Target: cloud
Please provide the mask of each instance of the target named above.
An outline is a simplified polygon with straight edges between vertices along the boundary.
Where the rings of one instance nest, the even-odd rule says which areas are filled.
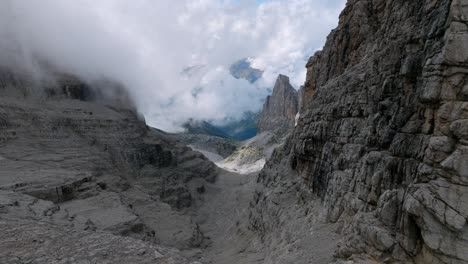
[[[129,0],[34,0],[28,1],[4,0],[0,3],[0,60],[4,63],[24,63],[33,64],[36,58],[44,60],[61,69],[91,80],[106,77],[121,82],[126,86],[150,125],[169,130],[175,130],[188,118],[215,120],[240,117],[244,111],[255,111],[260,109],[263,99],[279,73],[290,75],[291,79],[296,87],[302,84],[305,78],[305,62],[311,54],[322,46],[328,32],[336,25],[339,13],[344,6],[344,0],[272,0],[268,1],[228,0],[181,0],[175,1]],[[263,78],[253,84],[231,77],[228,70],[232,63],[244,57],[253,57],[252,65],[265,71]],[[201,66],[200,70],[190,78],[184,77],[181,73],[187,66]]]

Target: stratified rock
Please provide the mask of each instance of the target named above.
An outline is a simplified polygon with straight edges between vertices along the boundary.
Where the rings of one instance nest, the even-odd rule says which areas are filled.
[[[304,105],[305,87],[303,86],[302,85],[298,91],[298,112],[300,113],[302,110]]]
[[[218,155],[222,158],[220,159],[225,158],[232,154],[237,148],[238,142],[228,139],[220,137],[212,136],[208,135],[200,134],[180,133],[182,134],[178,134],[170,135],[184,144],[197,149],[197,150],[201,150],[213,153]]]
[[[289,77],[280,74],[277,79],[271,96],[268,96],[264,104],[258,124],[258,132],[260,133],[268,131],[273,132],[279,131],[284,132],[294,127],[296,115],[298,111],[298,97],[297,92],[291,85],[289,81]]]
[[[64,241],[64,251],[55,253],[54,258],[73,259],[65,263],[79,263],[86,259],[79,250],[85,250],[87,242],[98,251],[97,255],[86,260],[103,263],[122,257],[114,263],[189,263],[185,261],[173,261],[158,253],[153,257],[156,244],[183,249],[198,247],[204,238],[190,214],[180,212],[196,202],[202,196],[195,190],[202,184],[216,180],[217,167],[200,154],[181,144],[163,133],[148,127],[140,118],[120,86],[114,87],[112,82],[106,81],[87,84],[76,77],[61,74],[49,80],[36,82],[25,74],[12,73],[0,74],[8,77],[1,80],[0,97],[0,189],[10,193],[0,193],[0,213],[2,234],[13,233],[15,224],[25,229],[15,237],[17,242],[11,242],[7,236],[0,237],[0,262],[16,263],[14,257],[19,257],[18,261],[39,259],[38,263],[59,263],[46,255],[32,254],[36,250],[47,252],[51,249],[47,245],[58,247]],[[44,222],[43,226],[35,228],[31,223],[13,222],[19,219],[26,219]],[[44,245],[34,245],[33,239],[45,240]],[[106,250],[112,254],[117,251],[123,251],[111,257],[105,255]],[[51,239],[43,232],[50,229]],[[131,244],[142,246],[141,251]],[[77,243],[77,248],[72,248],[72,242]],[[100,234],[87,234],[93,230]]]
[[[53,264],[66,263],[103,263],[124,264],[129,263],[174,264],[181,264],[196,263],[179,256],[177,251],[161,247],[151,243],[127,237],[117,236],[107,233],[102,232],[80,231],[66,228],[42,222],[20,219],[0,219],[0,230],[4,237],[0,241],[0,263],[7,263],[15,264],[28,263],[49,263]]]
[[[280,146],[285,141],[284,136],[269,132],[264,132],[244,142],[229,156],[223,160],[216,162],[218,166],[229,171],[241,174],[249,174],[259,172],[265,164],[266,159],[270,158],[274,149]]]
[[[288,216],[292,209],[275,207],[287,192],[295,191],[302,206],[320,201],[322,218],[329,223],[339,223],[342,238],[335,255],[345,259],[373,259],[388,263],[468,263],[468,197],[468,177],[467,131],[468,105],[466,93],[468,82],[468,4],[465,0],[416,1],[350,0],[340,17],[340,24],[329,36],[323,50],[316,53],[308,62],[303,104],[297,126],[283,149],[273,154],[258,180],[266,187],[259,190],[251,212],[252,228],[265,237],[292,228],[288,223],[289,219],[302,216]],[[302,239],[304,235],[292,232],[292,241]],[[306,196],[308,190],[314,194]]]

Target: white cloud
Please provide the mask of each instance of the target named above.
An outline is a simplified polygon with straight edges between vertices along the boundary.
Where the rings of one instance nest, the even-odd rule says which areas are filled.
[[[322,46],[327,34],[337,23],[339,11],[344,7],[344,0],[270,0],[257,5],[255,1],[213,0],[179,0],[175,1],[129,0],[34,0],[28,1],[4,0],[0,3],[0,59],[5,60],[7,51],[20,50],[25,57],[40,57],[61,68],[86,78],[110,77],[126,85],[150,124],[163,129],[174,130],[188,118],[218,120],[228,117],[240,117],[243,111],[260,109],[262,100],[280,72],[289,75],[294,85],[298,86],[303,83],[305,76],[305,62],[314,51]],[[253,65],[265,70],[264,78],[252,85],[245,81],[232,78],[228,72],[229,65],[237,60],[246,57],[254,57]],[[189,65],[205,65],[202,71],[191,78],[183,78],[179,73]],[[197,87],[202,87],[195,98],[192,90]]]

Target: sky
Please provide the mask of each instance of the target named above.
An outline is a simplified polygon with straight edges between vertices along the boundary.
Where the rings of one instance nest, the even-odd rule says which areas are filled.
[[[260,111],[264,99],[271,90],[278,73],[288,75],[296,89],[305,82],[305,63],[314,52],[322,47],[328,34],[337,24],[339,14],[344,7],[346,0],[122,0],[32,0],[28,1],[2,0],[0,4],[0,63],[23,63],[34,66],[36,60],[46,61],[55,67],[90,81],[106,78],[120,82],[126,87],[149,125],[169,131],[177,131],[189,118],[219,122],[228,119],[240,118],[245,111]],[[253,67],[263,70],[264,76],[254,84],[233,78],[229,73],[229,65],[243,58],[249,58]],[[183,70],[195,66],[194,70],[190,75],[182,74]]]

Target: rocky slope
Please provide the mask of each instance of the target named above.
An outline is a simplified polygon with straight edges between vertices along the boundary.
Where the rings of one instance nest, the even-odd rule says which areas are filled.
[[[216,158],[212,159],[212,161],[216,161],[221,160],[229,156],[238,148],[239,142],[233,140],[215,136],[203,134],[179,133],[181,134],[168,134],[168,136],[175,139],[183,144],[195,149],[206,152],[212,153]]]
[[[299,104],[298,92],[290,85],[288,76],[279,75],[275,84],[272,95],[267,97],[260,115],[258,123],[258,135],[242,142],[238,148],[228,157],[222,161],[217,163],[218,166],[227,170],[243,174],[248,174],[258,172],[264,167],[265,161],[271,157],[274,149],[280,146],[284,143],[286,137],[295,126]]]
[[[60,75],[50,79],[35,79],[22,73],[0,70],[0,232],[0,263],[190,263],[193,258],[208,263],[282,263],[468,263],[468,101],[468,3],[464,0],[412,1],[368,0],[349,0],[336,30],[331,33],[323,50],[312,57],[307,65],[307,80],[298,97],[285,76],[279,77],[272,97],[266,103],[260,131],[295,129],[279,149],[263,149],[271,157],[254,183],[255,176],[221,172],[202,155],[182,145],[170,135],[147,127],[132,107],[129,98],[114,84],[108,82],[84,83],[72,76]],[[258,138],[249,142],[254,147],[272,142],[269,137]],[[237,153],[257,156],[257,152],[242,147]],[[294,127],[299,102],[300,116]]]
[[[236,147],[232,149],[229,155],[225,156],[226,144],[223,144],[219,137],[196,135],[177,135],[176,137],[180,138],[208,157],[220,167],[231,172],[239,173],[245,175],[259,172],[264,166],[267,159],[269,159],[274,149],[280,146],[285,140],[286,135],[290,132],[294,126],[297,119],[298,99],[298,94],[290,84],[288,76],[280,75],[278,76],[272,95],[267,97],[262,111],[258,114],[259,118],[257,126],[259,133],[254,136],[242,141],[236,142]],[[237,122],[225,127],[230,131],[244,130],[240,123]],[[253,124],[254,118],[247,118],[248,123]]]
[[[84,262],[115,263],[189,263],[178,251],[198,247],[204,243],[204,237],[198,226],[187,211],[202,197],[201,188],[209,182],[214,182],[218,169],[202,155],[180,144],[159,131],[148,128],[129,104],[115,91],[103,90],[116,96],[109,99],[95,95],[93,87],[73,77],[54,76],[53,81],[38,82],[26,75],[3,70],[1,80],[0,95],[0,228],[5,235],[0,238],[0,263],[80,263]]]
[[[297,92],[291,85],[287,76],[279,75],[275,84],[272,95],[267,97],[262,110],[258,124],[258,134],[267,131],[273,132],[274,131],[281,133],[294,127],[296,115],[298,111],[298,97]]]
[[[460,0],[419,1],[349,0],[340,18],[339,26],[329,35],[324,49],[313,56],[307,65],[307,79],[305,85],[302,112],[296,128],[282,150],[275,152],[258,178],[263,187],[256,190],[256,197],[251,206],[250,228],[257,232],[270,250],[278,246],[273,241],[287,240],[283,246],[289,249],[288,253],[278,251],[276,258],[271,258],[268,263],[306,263],[297,260],[309,255],[314,243],[307,244],[308,229],[316,229],[318,220],[337,230],[341,239],[338,244],[323,242],[334,250],[337,257],[361,263],[468,263],[468,132],[468,2]],[[298,227],[291,219],[305,219]],[[323,260],[309,263],[326,263],[330,260]]]
[[[207,121],[203,121],[191,120],[187,122],[183,125],[184,129],[184,133],[190,135],[204,135],[211,136],[219,138],[223,138],[227,140],[240,141],[246,140],[254,137],[257,133],[257,125],[260,113],[245,112],[240,119],[228,120],[230,119],[224,120],[223,124],[215,124]]]
[[[216,162],[218,166],[226,170],[242,174],[249,174],[259,172],[264,167],[266,160],[270,158],[275,148],[280,146],[284,142],[285,138],[284,135],[280,135],[270,132],[264,132],[248,140],[240,142],[239,146],[231,155],[224,159]]]

